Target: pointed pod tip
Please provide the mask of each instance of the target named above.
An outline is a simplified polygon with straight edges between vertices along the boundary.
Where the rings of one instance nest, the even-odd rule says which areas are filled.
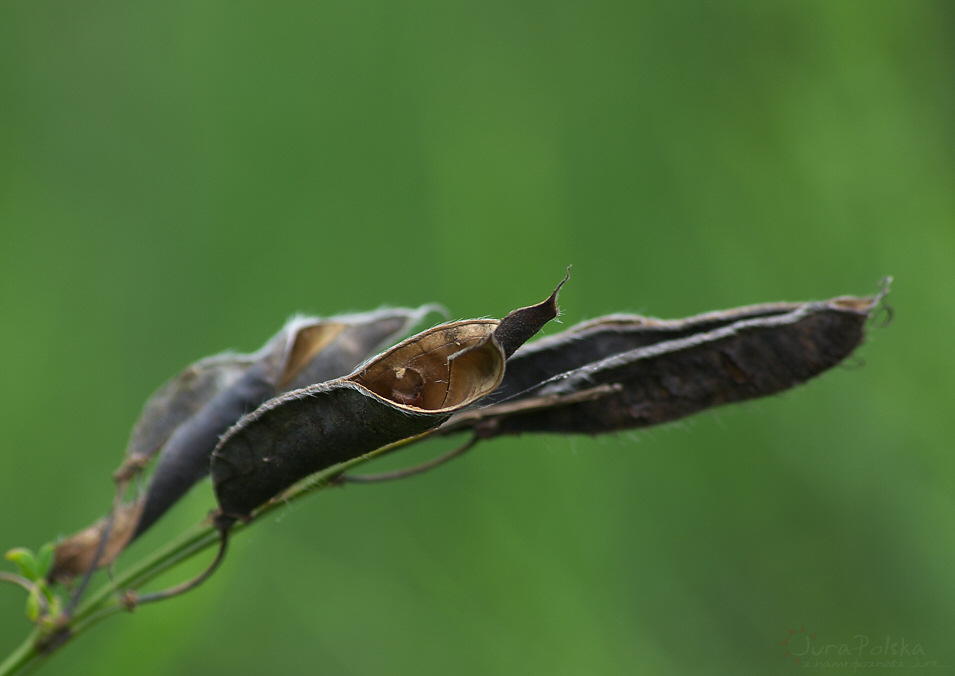
[[[559,292],[563,286],[569,279],[571,269],[572,265],[568,265],[564,277],[554,290],[549,299],[553,301],[556,306],[556,300]]]
[[[554,319],[560,315],[560,309],[557,303],[558,296],[560,291],[564,285],[569,279],[571,266],[568,264],[564,278],[560,281],[551,294],[542,304],[547,304],[553,311]]]
[[[504,350],[505,356],[509,358],[515,351],[542,328],[549,321],[557,317],[559,313],[557,298],[559,291],[569,278],[569,266],[564,277],[547,299],[538,304],[514,310],[503,319],[494,333],[495,338]]]

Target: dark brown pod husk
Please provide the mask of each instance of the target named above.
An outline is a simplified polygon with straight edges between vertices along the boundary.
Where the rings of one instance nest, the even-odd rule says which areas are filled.
[[[525,392],[551,378],[595,363],[603,359],[655,344],[701,334],[750,318],[765,318],[790,312],[801,306],[797,302],[753,305],[720,312],[711,312],[679,320],[666,320],[635,315],[619,314],[605,316],[577,324],[559,333],[526,344],[509,359],[507,371],[501,385],[484,403],[490,403],[519,397]]]
[[[431,308],[427,307],[416,310],[392,309],[322,320],[295,318],[264,348],[259,357],[238,380],[215,397],[196,415],[177,428],[164,447],[149,486],[134,538],[146,530],[195,483],[209,474],[211,454],[223,433],[243,416],[280,392],[296,385],[323,382],[345,374],[383,342],[420,320]]]
[[[248,519],[257,508],[307,476],[432,429],[496,389],[504,374],[506,357],[557,314],[556,297],[560,285],[545,302],[510,313],[504,320],[469,320],[446,324],[415,335],[355,370],[350,376],[288,393],[270,401],[241,420],[222,439],[213,454],[212,479],[220,509],[219,525],[225,528],[235,519]]]
[[[432,304],[416,309],[397,308],[325,319],[293,317],[263,348],[252,354],[223,354],[201,360],[166,383],[148,400],[132,432],[124,463],[115,474],[120,491],[158,455],[158,462],[143,495],[118,507],[111,522],[108,517],[58,543],[52,578],[68,578],[86,570],[95,557],[99,542],[109,523],[109,539],[98,564],[107,565],[133,539],[149,528],[198,481],[208,475],[211,454],[221,435],[242,416],[285,389],[337,378],[349,372],[370,354],[436,309]]]
[[[825,302],[797,304],[787,303],[752,306],[675,321],[616,316],[591,321],[522,348],[508,363],[508,373],[499,391],[490,397],[491,405],[456,415],[443,426],[442,433],[470,429],[485,437],[526,432],[601,433],[649,426],[675,420],[715,406],[774,394],[798,385],[843,361],[863,340],[865,323],[883,299],[881,295],[870,298],[841,297]]]

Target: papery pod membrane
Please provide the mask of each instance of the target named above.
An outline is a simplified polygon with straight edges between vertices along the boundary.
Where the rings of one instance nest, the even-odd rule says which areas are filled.
[[[289,391],[341,377],[349,373],[360,363],[420,322],[431,312],[445,312],[439,305],[430,304],[414,309],[395,308],[350,315],[340,315],[320,323],[308,318],[300,320],[305,325],[296,331],[296,337],[279,381],[279,391]],[[304,334],[309,334],[309,340],[303,342],[300,337]],[[322,333],[316,341],[315,333]]]
[[[643,427],[675,420],[710,407],[770,395],[795,386],[843,361],[863,340],[865,323],[882,299],[882,294],[874,298],[843,297],[820,303],[760,305],[673,322],[614,317],[593,321],[518,352],[509,364],[513,393],[507,400],[454,417],[442,429],[448,432],[471,428],[484,437],[527,432],[600,433]],[[606,353],[635,343],[644,345],[610,355]],[[542,375],[546,379],[531,388],[523,385]],[[596,355],[596,361],[579,364]]]
[[[246,416],[227,432],[212,455],[212,481],[220,509],[219,526],[226,529],[234,519],[248,519],[254,510],[297,482],[314,473],[435,428],[456,413],[498,388],[503,376],[507,356],[557,314],[556,297],[560,285],[544,303],[514,311],[501,321],[487,319],[452,322],[417,334],[365,364],[347,377],[286,393]]]
[[[139,518],[143,502],[139,500],[121,504],[114,510],[112,519],[105,517],[94,524],[57,543],[54,554],[54,563],[48,575],[49,580],[67,582],[89,570],[94,564],[98,567],[109,565],[118,556],[128,543]],[[108,524],[110,535],[107,542],[102,542]],[[104,548],[100,552],[101,542]]]
[[[198,481],[208,475],[211,454],[223,433],[244,415],[286,388],[333,379],[347,373],[384,343],[401,334],[437,307],[429,305],[416,309],[397,308],[325,319],[294,317],[256,353],[243,355],[225,354],[200,360],[161,387],[147,402],[131,436],[124,464],[116,473],[118,482],[130,480],[159,452],[159,459],[144,495],[120,507],[111,524],[107,517],[58,544],[51,578],[68,578],[84,571],[90,566],[108,523],[111,535],[98,564],[107,566],[128,543],[151,526]]]

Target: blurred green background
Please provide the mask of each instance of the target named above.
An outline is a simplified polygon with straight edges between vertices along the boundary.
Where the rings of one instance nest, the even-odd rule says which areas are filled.
[[[149,393],[189,362],[227,348],[254,350],[294,311],[325,314],[438,301],[455,317],[496,316],[542,298],[573,264],[561,301],[565,324],[620,310],[672,318],[749,303],[875,293],[881,277],[894,274],[892,326],[874,331],[852,362],[795,391],[644,432],[602,438],[526,437],[491,442],[440,470],[407,481],[324,492],[241,535],[219,573],[196,593],[107,621],[56,656],[43,673],[168,675],[175,674],[788,674],[799,668],[781,643],[795,629],[805,645],[849,647],[860,662],[897,659],[926,673],[955,668],[955,467],[952,408],[955,263],[955,6],[952,2],[631,2],[3,3],[0,14],[0,548],[33,547],[86,526],[105,511],[130,428]],[[213,498],[202,486],[120,564],[128,564],[207,514]],[[0,656],[27,635],[21,591],[0,586]],[[413,462],[450,446],[438,442],[377,464],[376,469]],[[817,673],[851,673],[830,654],[802,660]],[[921,654],[892,656],[885,642],[921,646]],[[853,673],[883,673],[895,667],[864,665]]]

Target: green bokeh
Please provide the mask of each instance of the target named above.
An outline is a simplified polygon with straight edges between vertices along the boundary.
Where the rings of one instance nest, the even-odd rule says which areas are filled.
[[[623,310],[672,317],[748,303],[874,293],[881,276],[893,274],[894,324],[874,332],[853,363],[790,393],[646,432],[602,438],[527,437],[489,443],[445,468],[408,481],[318,494],[242,535],[218,575],[195,593],[105,623],[55,657],[46,674],[607,674],[792,673],[798,666],[783,656],[789,630],[817,632],[813,645],[866,646],[846,659],[877,660],[886,641],[921,645],[924,656],[897,656],[955,667],[955,462],[952,413],[955,257],[955,8],[951,2],[818,2],[3,3],[0,13],[0,547],[37,546],[93,522],[111,500],[111,477],[142,402],[160,383],[196,358],[227,348],[253,350],[294,311],[328,314],[392,304],[442,303],[455,317],[496,316],[545,296],[572,262],[572,277],[561,297],[565,323]],[[129,554],[134,558],[201,518],[213,504],[204,486]],[[0,586],[0,656],[27,634],[22,592]],[[410,462],[444,447],[437,444],[390,461]],[[808,657],[816,673],[851,673]]]

